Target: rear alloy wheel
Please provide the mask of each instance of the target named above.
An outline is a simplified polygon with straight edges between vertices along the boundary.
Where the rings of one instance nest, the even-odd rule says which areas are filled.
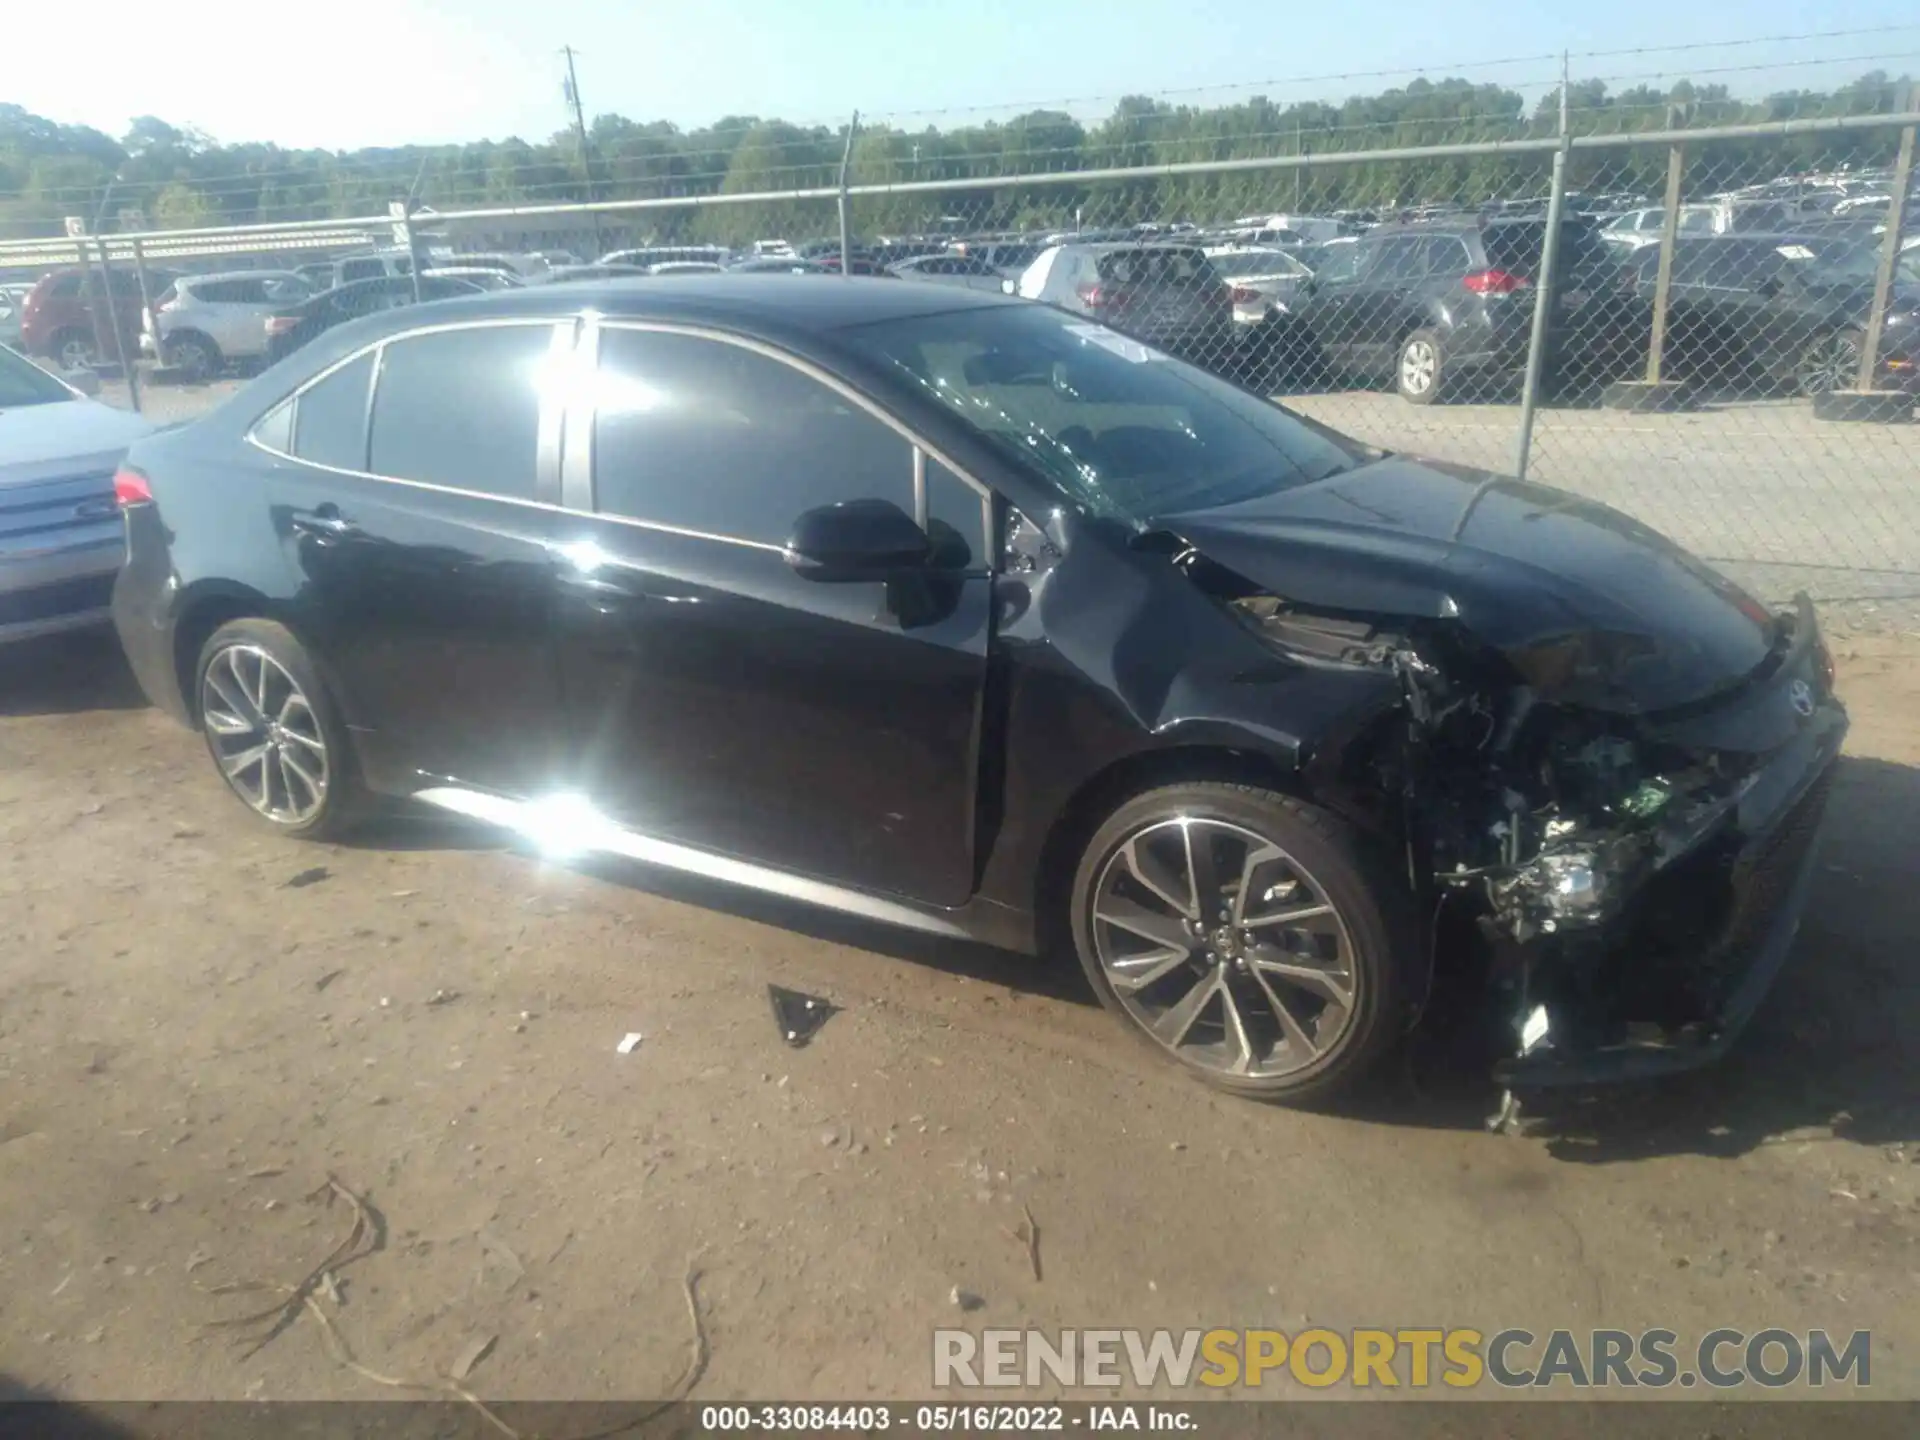
[[[1432,331],[1416,330],[1404,340],[1396,364],[1396,387],[1403,398],[1414,404],[1432,404],[1440,397],[1445,378],[1444,356],[1440,339]]]
[[[231,791],[261,818],[290,834],[311,838],[335,838],[355,820],[359,791],[344,731],[310,661],[292,635],[275,622],[249,619],[229,623],[208,640],[201,653],[197,697],[200,724],[215,765]]]
[[[96,363],[96,348],[93,339],[84,332],[77,330],[69,330],[57,335],[54,346],[54,357],[64,370],[76,370],[90,368]]]
[[[1795,368],[1796,392],[1806,397],[1854,388],[1857,381],[1863,337],[1852,331],[1839,331],[1817,337],[1807,346]]]
[[[166,348],[166,364],[180,372],[183,378],[191,382],[201,382],[212,378],[220,370],[221,358],[213,342],[196,335],[184,335],[169,341]]]
[[[1399,945],[1405,943],[1404,899],[1352,836],[1325,814],[1275,793],[1224,784],[1191,784],[1150,792],[1121,807],[1093,839],[1081,865],[1074,892],[1074,933],[1082,964],[1101,999],[1152,1044],[1218,1088],[1258,1098],[1295,1100],[1350,1085],[1392,1039],[1403,1008]]]

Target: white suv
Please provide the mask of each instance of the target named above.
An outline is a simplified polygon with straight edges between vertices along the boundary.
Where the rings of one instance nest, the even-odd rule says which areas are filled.
[[[274,312],[306,299],[312,293],[306,281],[293,272],[256,270],[181,277],[155,303],[156,336],[151,329],[142,334],[142,348],[192,382],[212,378],[232,361],[265,359],[268,350],[266,320]]]

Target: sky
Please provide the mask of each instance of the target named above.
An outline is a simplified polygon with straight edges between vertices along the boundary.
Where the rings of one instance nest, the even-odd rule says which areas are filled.
[[[1263,94],[1278,103],[1377,91],[1426,73],[1501,83],[1534,98],[1556,83],[1559,51],[1571,51],[1574,77],[1657,84],[1683,74],[1726,83],[1739,95],[1828,86],[1875,68],[1920,75],[1920,7],[1911,0],[1613,0],[1551,7],[1542,0],[1371,0],[1293,4],[1255,0],[971,0],[959,5],[907,0],[341,0],[303,8],[297,33],[278,40],[256,0],[194,0],[160,25],[150,0],[88,0],[82,30],[61,7],[29,6],[6,23],[7,53],[34,64],[0,64],[0,101],[120,136],[131,117],[148,113],[225,141],[335,148],[547,136],[567,124],[560,47],[574,46],[585,111],[695,126],[735,114],[839,125],[851,113],[912,128],[984,121],[1044,105],[1094,120],[1128,92],[1205,106]]]

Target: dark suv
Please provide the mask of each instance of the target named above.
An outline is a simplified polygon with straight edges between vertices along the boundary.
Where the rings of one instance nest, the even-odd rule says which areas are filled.
[[[1877,271],[1879,246],[1843,234],[1685,237],[1677,240],[1670,283],[1667,353],[1676,372],[1700,384],[1733,390],[1789,390],[1808,396],[1855,386]],[[1920,254],[1902,256],[1881,343],[1877,384],[1893,389],[1920,389]],[[1634,258],[1636,289],[1650,305],[1657,279],[1658,247],[1649,247]]]
[[[1293,307],[1315,343],[1326,376],[1392,383],[1412,403],[1501,397],[1524,369],[1546,228],[1543,218],[1468,217],[1378,228],[1351,245],[1330,252]],[[1635,352],[1619,328],[1626,313],[1624,272],[1589,220],[1564,220],[1549,353],[1561,367],[1584,372],[1607,367]]]

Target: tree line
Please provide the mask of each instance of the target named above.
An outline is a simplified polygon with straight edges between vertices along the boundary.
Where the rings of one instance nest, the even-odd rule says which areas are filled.
[[[856,130],[849,177],[855,185],[980,181],[942,192],[861,197],[854,212],[862,233],[900,233],[954,227],[1004,229],[1187,220],[1203,223],[1250,213],[1466,203],[1539,194],[1548,184],[1545,154],[1394,158],[1316,167],[1023,186],[1019,176],[1205,161],[1321,155],[1552,136],[1557,131],[1558,91],[1529,107],[1517,91],[1450,77],[1341,101],[1280,104],[1258,97],[1210,108],[1125,96],[1105,119],[1087,123],[1061,110],[1038,109],[1002,122],[914,130],[878,125]],[[533,143],[522,139],[337,151],[223,142],[150,116],[136,119],[119,139],[0,103],[0,238],[58,235],[65,217],[80,216],[92,229],[177,228],[384,214],[389,202],[410,195],[430,209],[781,192],[835,185],[847,130],[734,115],[694,129],[603,113],[590,124],[585,148],[568,129]],[[1742,100],[1722,85],[1637,86],[1615,92],[1601,79],[1572,83],[1567,99],[1574,134],[1617,133],[1893,111],[1900,82],[1876,71],[1830,91],[1801,90]],[[1691,188],[1701,193],[1806,170],[1886,165],[1897,137],[1885,128],[1716,144],[1695,158]],[[828,233],[834,222],[830,201],[670,208],[620,222],[627,233],[734,242],[772,233]],[[1583,189],[1658,195],[1667,155],[1651,146],[1576,152],[1571,184]]]

